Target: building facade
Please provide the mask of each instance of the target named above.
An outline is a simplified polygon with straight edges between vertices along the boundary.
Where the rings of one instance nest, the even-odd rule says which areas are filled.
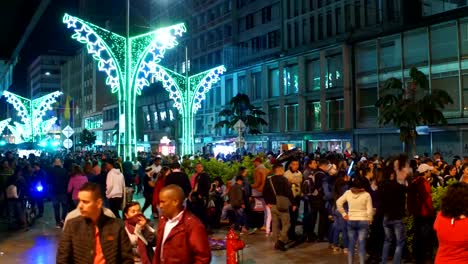
[[[30,88],[30,93],[31,99],[35,99],[49,93],[62,90],[61,85],[61,67],[69,58],[69,56],[57,55],[41,55],[36,58],[29,66],[27,72],[28,84]]]
[[[110,89],[105,84],[105,75],[98,71],[97,63],[92,57],[88,55],[86,49],[81,49],[64,64],[61,68],[61,85],[64,95],[62,99],[63,112],[61,125],[63,128],[69,125],[75,130],[74,142],[79,144],[79,136],[82,130],[85,129],[96,133],[96,145],[101,146],[105,146],[107,141],[104,137],[103,114],[103,110],[106,106],[116,104],[115,96],[112,95]]]

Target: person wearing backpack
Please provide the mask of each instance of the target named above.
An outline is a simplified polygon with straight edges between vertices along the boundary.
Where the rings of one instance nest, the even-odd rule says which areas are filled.
[[[6,181],[6,193],[9,215],[9,229],[13,229],[17,228],[22,229],[27,229],[27,226],[24,209],[22,203],[24,198],[24,194],[26,189],[26,182],[22,174],[22,170],[17,168],[12,176],[8,177]],[[14,225],[17,224],[17,226]]]
[[[324,158],[318,161],[318,169],[313,173],[309,173],[302,186],[302,191],[304,195],[305,204],[308,208],[307,213],[304,218],[304,227],[308,242],[312,242],[316,240],[320,241],[324,240],[328,230],[328,212],[326,211],[325,204],[323,186],[323,181],[328,176],[327,172],[330,162]],[[319,220],[318,235],[314,233],[316,221],[318,216],[320,216]]]

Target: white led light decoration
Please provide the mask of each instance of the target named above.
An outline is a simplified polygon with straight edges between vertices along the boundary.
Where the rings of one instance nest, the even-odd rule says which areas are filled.
[[[59,91],[53,92],[33,100],[28,99],[7,91],[4,91],[3,95],[7,98],[7,102],[13,105],[18,114],[21,118],[22,124],[14,122],[16,127],[14,132],[12,131],[13,134],[20,133],[25,141],[34,141],[35,136],[41,136],[47,133],[51,129],[44,129],[44,123],[42,119],[46,115],[47,111],[52,110],[52,105],[57,102],[57,98],[63,93]]]
[[[223,66],[219,66],[201,73],[188,77],[182,75],[172,71],[159,65],[151,65],[150,73],[153,73],[153,81],[160,81],[165,89],[169,92],[169,98],[174,101],[174,107],[178,110],[182,117],[183,121],[182,131],[183,137],[182,154],[194,154],[194,115],[201,107],[201,103],[205,98],[205,94],[211,90],[212,85],[220,80],[220,75],[224,73],[227,69]]]
[[[119,116],[124,115],[123,123],[120,132],[124,136],[118,137],[120,141],[118,151],[120,156],[127,156],[134,157],[136,154],[136,122],[135,106],[136,96],[141,94],[142,89],[150,84],[148,80],[152,67],[161,61],[166,50],[175,47],[178,43],[176,39],[182,35],[186,30],[184,24],[177,24],[172,26],[161,28],[145,34],[133,37],[127,38],[114,33],[73,16],[65,14],[63,18],[63,22],[70,29],[74,31],[72,38],[86,45],[88,52],[94,59],[98,61],[98,70],[107,73],[106,85],[110,86],[112,93],[118,93],[119,109]]]

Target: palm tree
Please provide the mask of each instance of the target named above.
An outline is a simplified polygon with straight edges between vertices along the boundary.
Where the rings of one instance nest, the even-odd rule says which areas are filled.
[[[236,123],[240,120],[242,120],[246,126],[246,131],[250,134],[261,134],[260,127],[268,124],[261,116],[267,115],[266,113],[252,105],[249,98],[246,94],[239,93],[231,99],[229,103],[230,107],[223,110],[218,115],[226,118],[216,123],[215,128],[221,128],[225,126],[232,129]]]
[[[410,70],[410,83],[404,86],[401,80],[396,78],[390,78],[386,80],[381,90],[381,95],[375,105],[380,110],[379,121],[379,125],[385,125],[391,123],[400,130],[400,139],[404,144],[406,154],[410,152],[409,146],[412,145],[413,155],[416,150],[416,135],[417,137],[416,127],[423,125],[435,125],[439,124],[446,125],[447,121],[442,112],[445,106],[453,101],[449,94],[445,90],[435,89],[429,90],[429,83],[425,74],[413,66]]]

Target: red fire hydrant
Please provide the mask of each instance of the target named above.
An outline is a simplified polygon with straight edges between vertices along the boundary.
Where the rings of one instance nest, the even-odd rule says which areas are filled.
[[[226,240],[226,258],[227,264],[235,264],[239,263],[237,251],[242,250],[245,246],[245,242],[241,240],[236,232],[232,229],[231,228],[227,235]]]

